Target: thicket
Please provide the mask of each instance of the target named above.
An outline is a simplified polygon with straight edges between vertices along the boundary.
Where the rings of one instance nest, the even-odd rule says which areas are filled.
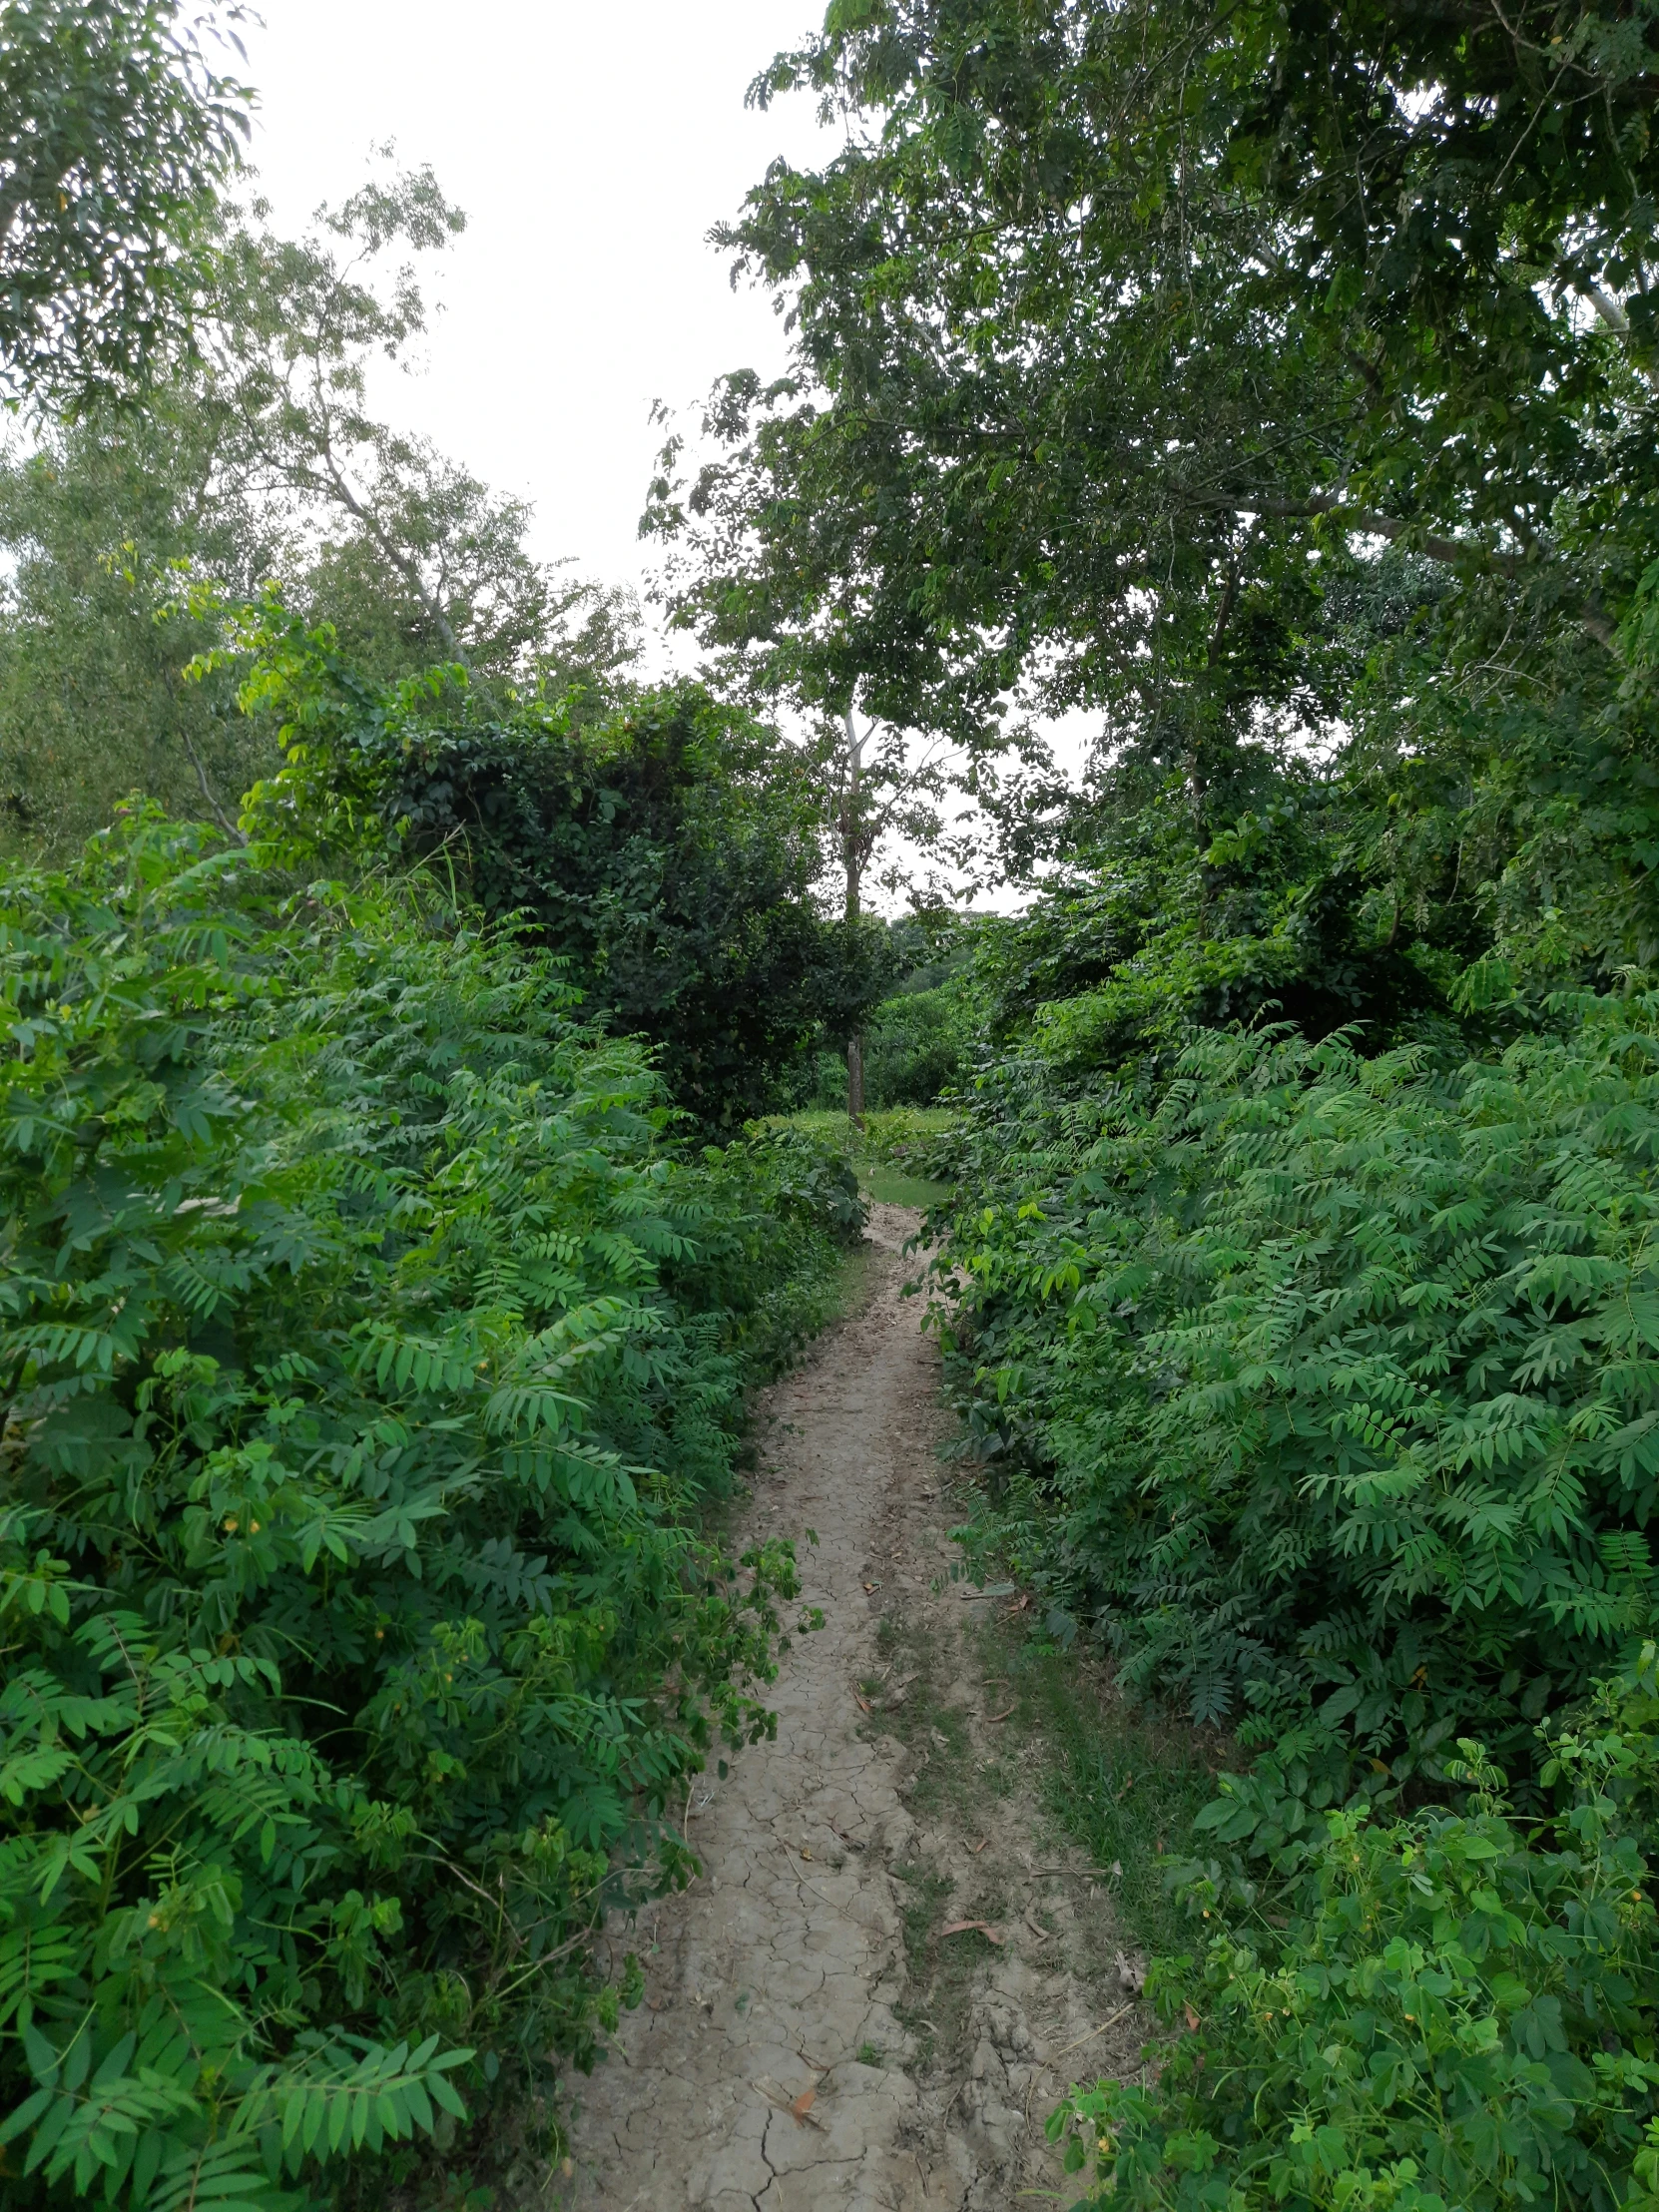
[[[973,968],[978,917],[925,909],[887,923],[879,936],[865,924],[873,975],[884,994],[830,1029],[831,1039],[856,1024],[861,1035],[864,1105],[874,1113],[934,1105],[966,1078],[982,1023]],[[846,1106],[848,1070],[844,1049],[819,1051],[807,1104],[822,1111]]]
[[[1363,1057],[1343,1035],[1316,1044],[1287,1029],[1208,1033],[1176,1057],[1170,1083],[1140,1102],[1129,1085],[1089,1100],[1096,1129],[1009,1158],[951,1235],[967,1303],[953,1342],[973,1359],[969,1413],[999,1480],[994,1535],[1065,1609],[1097,1625],[1120,1655],[1123,1676],[1264,1744],[1307,1722],[1394,1776],[1440,1776],[1435,1754],[1457,1726],[1503,1747],[1617,1661],[1651,1617],[1648,1537],[1659,1467],[1659,1299],[1652,1271],[1652,1182],[1659,1127],[1659,1000],[1646,996],[1560,1004],[1561,1034],[1527,1035],[1499,1059],[1438,1066],[1420,1045]]]
[[[12,871],[0,889],[5,1054],[0,1063],[0,1360],[5,1385],[0,1999],[9,2203],[87,2194],[130,2207],[273,2205],[350,2155],[454,2136],[464,2114],[543,2085],[559,2059],[590,2062],[597,2030],[636,1989],[595,1971],[587,1937],[609,1907],[682,1879],[690,1860],[674,1820],[685,1779],[718,1746],[763,1734],[779,1606],[796,1587],[787,1545],[731,1557],[699,1532],[699,1505],[730,1485],[747,1383],[772,1368],[831,1299],[836,1244],[859,1220],[845,1168],[788,1132],[705,1153],[675,1140],[668,1096],[641,1049],[585,1025],[549,956],[404,880],[286,886],[262,856],[140,812],[63,872]]]
[[[1272,2206],[1303,2212],[1481,2212],[1540,2203],[1647,2212],[1659,2201],[1659,2077],[1651,2028],[1659,1994],[1659,1932],[1650,1895],[1659,1649],[1650,1642],[1569,1726],[1545,1734],[1541,1773],[1557,1802],[1546,1818],[1521,1818],[1504,1796],[1504,1775],[1468,1740],[1454,1769],[1467,1803],[1379,1822],[1360,1807],[1330,1814],[1272,1900],[1213,1865],[1180,1870],[1207,1941],[1202,1957],[1157,1961],[1148,1982],[1163,2015],[1187,2030],[1166,2054],[1156,2088],[1105,2083],[1072,2094],[1049,2121],[1072,2173],[1092,2164],[1105,2187],[1087,2201],[1169,2212],[1247,2212]]]
[[[1647,1896],[1654,1706],[1632,1672],[1657,1620],[1651,1535],[1659,1454],[1659,1301],[1651,1267],[1659,1001],[1640,970],[1609,991],[1551,973],[1519,931],[1458,973],[1432,948],[1408,964],[1354,896],[1343,937],[1301,927],[1346,857],[1337,837],[1282,891],[1249,819],[1176,869],[1196,895],[1132,903],[1116,846],[1095,878],[988,941],[977,986],[992,1023],[963,1125],[932,1148],[958,1193],[937,1218],[948,1296],[933,1311],[985,1501],[971,1538],[1040,1591],[1045,1634],[1098,1640],[1130,1692],[1232,1730],[1239,1767],[1168,1872],[1204,1948],[1160,1962],[1152,1984],[1179,2039],[1153,2092],[1101,2085],[1072,2104],[1074,2161],[1095,2166],[1105,2201],[1164,2206],[1652,2205],[1659,2169],[1653,2046],[1659,1940]],[[1362,810],[1352,783],[1320,799],[1350,834]],[[1338,1027],[1345,992],[1368,1012]]]
[[[1065,807],[1034,778],[989,794],[1004,849],[1052,862],[1028,914],[978,932],[963,1125],[936,1144],[939,1331],[983,1501],[972,1536],[1042,1594],[1041,1633],[1099,1642],[1128,1690],[1231,1730],[1238,1763],[1176,1874],[1204,1953],[1159,1969],[1176,2043],[1154,2088],[1079,2098],[1074,2149],[1100,2203],[1226,2207],[1651,2206],[1659,2173],[1650,1851],[1658,1314],[1651,1275],[1659,715],[1658,18],[1650,0],[1429,8],[882,0],[830,10],[822,34],[776,60],[756,96],[807,89],[859,124],[822,169],[773,168],[724,239],[794,317],[793,375],[727,380],[693,497],[660,515],[693,550],[683,613],[736,662],[965,743],[1017,703],[1100,717],[1089,791]]]
[[[781,1101],[824,1038],[854,1025],[882,992],[892,966],[880,925],[831,920],[819,894],[824,855],[807,766],[764,725],[697,682],[596,693],[582,687],[505,712],[474,692],[458,665],[394,684],[371,680],[343,654],[331,625],[311,626],[271,595],[224,625],[225,642],[194,664],[198,681],[238,670],[240,705],[276,725],[282,765],[248,795],[243,829],[316,867],[426,865],[488,917],[519,922],[551,957],[594,1021],[648,1042],[677,1106],[708,1132],[731,1134]]]

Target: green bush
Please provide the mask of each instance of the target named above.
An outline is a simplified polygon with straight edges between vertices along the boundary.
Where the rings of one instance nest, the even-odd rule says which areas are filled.
[[[1360,1809],[1330,1813],[1291,1887],[1261,1895],[1215,1866],[1179,1869],[1177,1885],[1208,1939],[1202,1956],[1160,1960],[1150,1982],[1162,2015],[1181,2031],[1153,2088],[1104,2082],[1074,2092],[1049,2123],[1053,2137],[1069,2131],[1068,2168],[1095,2167],[1089,2205],[1181,2212],[1492,2212],[1519,2205],[1569,2205],[1587,2212],[1651,2212],[1659,2202],[1659,1925],[1647,1890],[1654,1787],[1659,1778],[1659,1651],[1650,1642],[1631,1675],[1604,1688],[1574,1727],[1544,1736],[1542,1778],[1563,1801],[1550,1819],[1523,1822],[1502,1799],[1502,1777],[1469,1741],[1455,1775],[1474,1792],[1467,1812],[1428,1811],[1381,1826]]]
[[[748,1376],[789,1349],[782,1312],[833,1269],[826,1194],[752,1153],[678,1160],[659,1083],[637,1049],[578,1026],[555,975],[506,939],[419,914],[416,885],[354,893],[320,883],[280,909],[252,859],[150,817],[96,843],[75,869],[0,882],[0,1365],[6,1409],[0,1451],[0,2076],[10,2108],[0,2202],[31,2205],[87,2193],[136,2212],[273,2207],[329,2161],[456,2129],[464,2107],[540,2081],[560,2053],[582,2064],[638,1978],[602,1982],[586,1937],[611,1905],[682,1879],[689,1860],[669,1812],[710,1745],[763,1734],[776,1602],[795,1588],[787,1545],[729,1560],[696,1533],[691,1508],[729,1479]],[[726,1304],[739,1253],[748,1283]]]
[[[959,982],[947,982],[932,988],[908,991],[882,1001],[872,1012],[864,1028],[866,1102],[873,1108],[927,1107],[958,1082],[966,1063],[968,1011]]]
[[[1659,1120],[1659,999],[1583,998],[1497,1062],[1440,1066],[1414,1047],[1365,1061],[1345,1040],[1209,1032],[1190,1046],[1162,1097],[1119,1088],[1021,1123],[1019,1097],[986,1096],[980,1125],[957,1144],[965,1190],[943,1256],[956,1299],[935,1314],[995,1499],[982,1534],[1048,1591],[1052,1610],[1094,1620],[1121,1655],[1127,1681],[1184,1701],[1200,1720],[1246,1717],[1245,1741],[1280,1741],[1304,1723],[1406,1778],[1431,1778],[1450,1733],[1478,1729],[1504,1757],[1525,1757],[1533,1723],[1618,1660],[1656,1615],[1647,1523],[1659,1501],[1659,1293],[1653,1241]]]
[[[892,970],[881,926],[831,921],[820,896],[824,860],[807,761],[751,716],[694,683],[626,691],[606,704],[579,688],[557,701],[518,702],[503,716],[487,695],[456,690],[460,671],[443,668],[395,686],[371,682],[342,660],[329,627],[310,628],[273,597],[238,616],[229,648],[194,665],[198,677],[233,661],[251,671],[239,695],[245,710],[276,714],[284,765],[245,801],[254,833],[317,871],[425,862],[453,877],[489,917],[522,921],[561,962],[597,1024],[650,1041],[677,1106],[723,1137],[794,1093],[822,1036],[845,1035],[877,1000]]]
[[[870,1112],[929,1107],[963,1077],[968,1063],[971,1021],[960,982],[954,980],[931,988],[906,990],[875,1005],[863,1023],[865,1103]],[[822,1110],[845,1109],[847,1097],[847,1071],[844,1053],[822,1051],[814,1059],[809,1093],[811,1106]]]

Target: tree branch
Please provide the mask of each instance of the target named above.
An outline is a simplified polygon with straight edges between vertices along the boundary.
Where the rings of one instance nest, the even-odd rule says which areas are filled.
[[[1603,324],[1619,338],[1632,365],[1651,387],[1659,392],[1659,371],[1637,358],[1632,348],[1633,335],[1627,312],[1621,303],[1600,285],[1590,281],[1579,281],[1576,287],[1584,298],[1592,305]]]
[[[1372,510],[1347,505],[1340,494],[1332,492],[1290,502],[1268,498],[1239,498],[1234,505],[1281,519],[1310,519],[1330,515],[1344,526],[1393,542],[1410,537],[1413,549],[1440,563],[1516,577],[1540,564],[1524,555],[1497,551],[1472,540],[1449,538],[1433,533],[1418,533],[1415,524]],[[1597,604],[1586,601],[1575,616],[1587,633],[1617,658],[1617,630]]]
[[[181,738],[200,785],[205,800],[225,833],[239,844],[246,847],[248,839],[240,825],[228,817],[212,788],[204,767],[188,734],[181,730]]]

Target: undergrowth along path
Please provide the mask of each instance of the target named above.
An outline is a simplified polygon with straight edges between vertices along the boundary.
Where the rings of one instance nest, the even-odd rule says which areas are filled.
[[[958,1578],[936,1448],[944,1430],[936,1352],[903,1288],[916,1214],[880,1204],[871,1211],[868,1299],[761,1406],[761,1464],[747,1513],[755,1533],[795,1535],[801,1547],[805,1607],[822,1607],[824,1627],[794,1640],[774,1692],[779,1737],[699,1779],[686,1828],[704,1872],[686,1893],[660,1901],[612,1937],[643,1960],[647,1990],[590,2081],[574,2083],[566,2201],[585,2212],[1003,2212],[1020,2190],[1066,2190],[1042,2121],[1072,2078],[1135,2071],[1149,2022],[1136,2001],[1137,1965],[1118,1950],[1107,1888],[1084,1857],[1041,1832],[1033,1767],[1041,1749],[1004,1744],[995,1643],[982,1632],[987,1604]]]

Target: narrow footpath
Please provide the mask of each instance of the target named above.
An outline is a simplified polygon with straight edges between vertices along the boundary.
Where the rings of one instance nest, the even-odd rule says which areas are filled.
[[[861,1312],[828,1335],[809,1364],[771,1389],[761,1411],[761,1463],[746,1516],[752,1530],[797,1538],[807,1606],[823,1607],[824,1628],[794,1639],[773,1692],[779,1736],[698,1779],[686,1832],[705,1870],[695,1885],[611,1932],[644,1962],[647,1998],[621,2025],[594,2076],[571,2082],[572,2156],[560,2189],[572,2212],[1006,2212],[1022,2190],[1068,2205],[1073,2199],[1042,2122],[1071,2079],[1134,2072],[1151,2023],[1137,1999],[1138,1965],[1119,1950],[1108,1896],[1086,1860],[1044,1832],[1031,1760],[1000,1737],[995,1654],[982,1625],[995,1604],[966,1596],[947,1531],[936,1348],[920,1331],[921,1301],[902,1297],[916,1215],[880,1205],[872,1210],[869,1296]]]

